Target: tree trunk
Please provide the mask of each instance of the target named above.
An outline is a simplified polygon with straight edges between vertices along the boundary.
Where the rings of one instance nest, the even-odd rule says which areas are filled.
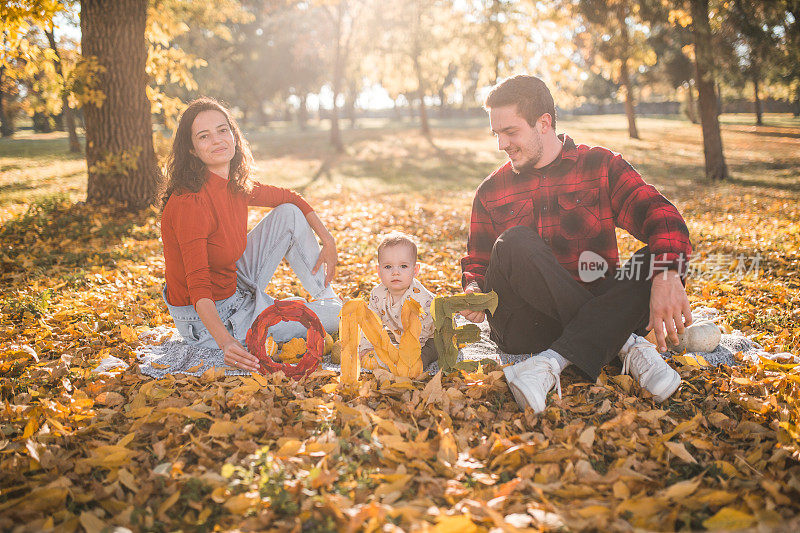
[[[148,0],[118,0],[111,2],[100,0],[81,0],[81,44],[83,57],[95,57],[105,70],[97,74],[98,86],[105,96],[102,106],[84,105],[86,132],[86,150],[88,170],[87,202],[100,204],[117,201],[132,209],[141,209],[156,202],[161,180],[153,147],[150,103],[146,94],[147,76],[145,70],[147,51],[145,33]]]
[[[688,80],[688,89],[687,93],[688,97],[687,110],[687,115],[690,120],[693,124],[697,124],[698,122],[695,105],[693,85],[692,80]]]
[[[301,130],[305,130],[307,127],[308,116],[307,101],[307,95],[304,91],[300,97],[300,102],[297,117],[298,124]]]
[[[343,75],[342,38],[342,26],[344,14],[344,0],[338,4],[337,12],[335,37],[336,35],[336,42],[332,88],[333,94],[333,100],[330,119],[331,123],[330,140],[331,144],[336,152],[344,152],[344,147],[341,135],[339,121],[337,100],[341,90],[341,84]]]
[[[628,122],[629,137],[633,139],[640,139],[636,125],[634,100],[633,93],[633,87],[629,76],[628,67],[628,59],[624,58],[622,61],[620,75],[622,84],[625,88],[626,92],[625,103],[625,109]]]
[[[754,85],[754,108],[756,116],[756,125],[763,125],[762,105],[759,94],[759,76],[755,71],[752,76],[752,80]]]
[[[426,105],[424,101],[424,95],[420,93],[419,100],[419,112],[421,124],[421,132],[427,137],[429,137],[431,133],[428,118],[427,109]]]
[[[56,71],[62,80],[61,96],[62,104],[62,123],[68,133],[70,152],[77,153],[81,152],[81,146],[77,135],[73,111],[69,104],[68,94],[66,86],[66,79],[64,72],[63,65],[61,61],[54,34],[54,30],[51,21],[51,28],[44,32],[48,39],[50,46],[54,53],[54,64]]]
[[[3,88],[5,69],[5,65],[0,65],[0,136],[7,137],[13,135],[14,131],[13,122],[9,116],[7,116],[4,104],[4,95]]]
[[[419,60],[420,56],[420,47],[415,44],[413,51],[413,62],[418,84],[417,91],[417,96],[419,100],[419,112],[421,124],[421,131],[426,137],[430,137],[430,129],[428,119],[426,106],[424,101],[425,91],[425,86],[423,78],[422,68]]]
[[[719,119],[717,113],[717,99],[714,80],[712,75],[714,63],[710,26],[708,20],[708,0],[691,0],[691,4],[695,45],[698,96],[703,136],[706,179],[710,181],[724,180],[728,177],[728,173],[723,151]]]
[[[345,104],[347,116],[350,121],[350,128],[355,130],[356,126],[356,101],[358,94],[358,90],[355,83],[352,80],[348,88],[348,94],[346,104]]]
[[[621,58],[620,75],[620,82],[624,87],[626,92],[625,101],[625,109],[628,122],[629,137],[633,139],[639,139],[635,118],[635,109],[633,89],[628,66],[630,42],[629,38],[627,22],[627,11],[621,3],[616,11],[617,18],[619,22],[621,30],[621,34],[624,50]]]

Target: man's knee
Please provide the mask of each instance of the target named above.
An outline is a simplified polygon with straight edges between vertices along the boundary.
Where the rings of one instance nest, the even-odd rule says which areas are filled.
[[[518,257],[520,251],[524,251],[536,249],[546,246],[540,235],[530,227],[524,226],[515,226],[503,232],[494,243],[492,255],[497,260],[506,261],[514,257]]]

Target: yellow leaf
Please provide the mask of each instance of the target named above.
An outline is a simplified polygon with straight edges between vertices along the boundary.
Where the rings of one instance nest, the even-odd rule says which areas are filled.
[[[711,506],[720,506],[732,502],[738,498],[737,494],[722,490],[711,490],[707,492],[699,493],[694,496],[693,500],[697,501],[697,502]]]
[[[442,385],[442,373],[440,369],[434,377],[430,380],[421,393],[421,397],[425,400],[426,405],[433,403],[440,403],[444,401],[445,395]]]
[[[278,352],[278,347],[272,336],[268,336],[266,343],[266,354],[270,357],[274,357]]]
[[[240,515],[244,514],[254,505],[259,501],[257,497],[242,493],[232,497],[223,505],[227,510],[233,514]]]
[[[157,513],[160,519],[165,522],[169,521],[169,519],[165,514],[178,500],[180,496],[180,490],[177,490],[159,506]]]
[[[117,446],[125,447],[133,441],[136,435],[135,432],[130,432],[132,433],[129,433],[123,437],[117,442]]]
[[[135,493],[140,490],[138,485],[135,480],[134,476],[126,469],[123,468],[118,471],[118,477],[120,482],[125,486]]]
[[[641,518],[651,516],[659,512],[663,509],[667,507],[668,503],[666,500],[649,497],[640,497],[638,498],[632,498],[625,500],[617,506],[616,513],[619,514],[627,511]]]
[[[211,494],[212,500],[217,503],[222,503],[226,501],[227,495],[227,488],[224,486],[219,486],[214,489]]]
[[[33,435],[39,428],[38,415],[39,414],[35,413],[31,415],[27,423],[23,432],[22,439],[23,440],[27,439]]]
[[[270,383],[268,379],[263,375],[259,373],[252,373],[251,375],[252,379],[253,379],[262,387],[267,387]]]
[[[300,338],[295,338],[283,344],[282,348],[279,354],[279,356],[282,362],[292,364],[298,362],[303,354],[307,351],[306,343],[304,339]]]
[[[121,336],[124,341],[129,342],[138,342],[139,338],[135,330],[128,326],[123,324],[120,327]]]
[[[275,453],[278,457],[287,457],[296,455],[300,450],[303,444],[298,440],[294,439],[290,439],[285,441]]]
[[[236,432],[238,425],[231,421],[218,420],[213,423],[209,429],[208,434],[213,437],[217,437],[221,438],[228,437],[232,435]]]
[[[322,442],[311,442],[306,445],[305,452],[306,453],[312,456],[320,456],[329,454],[335,450],[338,444],[334,442],[320,443]]]
[[[611,513],[611,509],[605,506],[601,505],[591,505],[577,510],[577,514],[584,518],[596,517],[598,516],[607,515]]]
[[[710,530],[720,529],[733,530],[738,530],[751,527],[755,522],[755,518],[751,515],[731,507],[724,507],[718,511],[715,515],[707,519],[703,522],[703,526]]]
[[[665,498],[675,500],[681,500],[691,495],[696,491],[702,481],[702,476],[698,476],[697,478],[678,482],[670,486],[660,494]]]
[[[83,511],[80,516],[79,521],[86,533],[99,533],[107,527],[106,523],[94,514],[88,511]]]
[[[458,459],[458,448],[452,432],[449,428],[438,427],[438,431],[440,438],[439,445],[439,449],[437,453],[437,458],[442,462],[449,466],[455,465]]]
[[[474,533],[478,531],[478,527],[473,522],[469,514],[467,513],[460,515],[441,515],[437,518],[437,522],[433,529],[436,533]]]
[[[663,444],[676,456],[684,461],[691,463],[696,463],[697,461],[693,457],[686,449],[683,443],[670,442],[668,441]]]
[[[726,475],[730,477],[735,477],[739,476],[739,472],[730,462],[722,460],[717,460],[712,463],[715,466]]]
[[[588,450],[592,448],[595,438],[596,426],[589,426],[583,430],[577,441],[577,444],[581,445],[584,449]]]

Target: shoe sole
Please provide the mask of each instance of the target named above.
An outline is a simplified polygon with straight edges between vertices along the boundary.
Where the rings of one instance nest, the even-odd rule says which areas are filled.
[[[523,412],[529,406],[522,391],[518,388],[516,384],[512,382],[513,383],[509,383],[509,387],[518,406]]]
[[[528,405],[523,394],[514,383],[517,377],[517,373],[512,364],[503,368],[503,370],[509,387],[519,408],[524,411]]]
[[[660,403],[664,401],[668,398],[677,390],[681,383],[681,378],[679,374],[673,369],[673,379],[664,387],[662,391],[657,394],[653,393],[654,399]]]

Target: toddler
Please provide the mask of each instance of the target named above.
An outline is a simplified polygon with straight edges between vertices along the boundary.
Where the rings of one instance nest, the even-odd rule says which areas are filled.
[[[420,345],[422,345],[422,363],[425,368],[438,357],[433,340],[434,327],[430,308],[435,296],[414,278],[420,269],[417,263],[417,246],[410,236],[399,232],[392,232],[383,238],[377,249],[379,284],[371,291],[368,306],[378,316],[393,342],[398,343],[403,331],[401,320],[401,310],[404,302],[409,298],[416,300],[422,308]],[[363,356],[373,349],[371,344],[363,335],[359,347],[359,355]]]

